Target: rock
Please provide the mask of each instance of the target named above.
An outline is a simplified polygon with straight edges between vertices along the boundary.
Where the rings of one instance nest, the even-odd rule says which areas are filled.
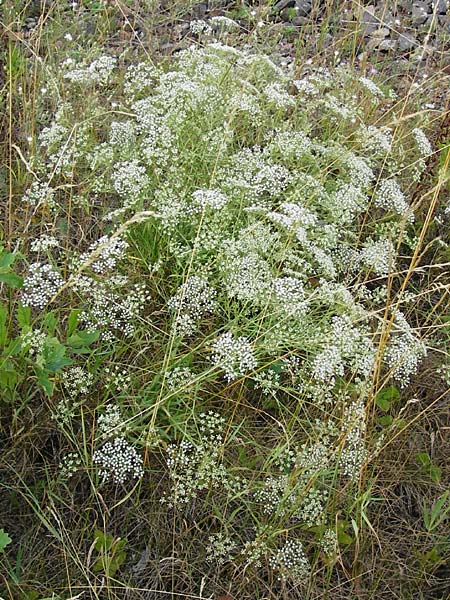
[[[449,4],[448,0],[433,0],[432,3],[433,13],[436,8],[436,14],[440,15],[444,15],[446,14],[449,7]]]
[[[279,15],[280,17],[283,21],[291,23],[293,18],[295,18],[293,9],[294,8],[290,7],[289,8],[285,8],[280,11]]]
[[[397,43],[395,40],[389,39],[383,39],[379,44],[379,46],[378,46],[380,50],[388,51],[392,51],[397,49]]]
[[[428,8],[429,6],[427,2],[422,1],[418,1],[413,3],[412,10],[412,23],[417,26],[423,24],[427,20],[428,16]]]
[[[364,34],[367,36],[371,35],[374,31],[378,29],[380,24],[379,20],[375,16],[375,8],[373,5],[369,5],[363,10],[359,17]]]
[[[295,0],[281,0],[274,6],[273,10],[276,12],[280,12],[285,9],[288,8],[293,7],[295,4]]]
[[[375,30],[371,35],[371,37],[383,39],[389,36],[390,30],[387,28],[382,28]]]
[[[312,0],[296,0],[295,4],[295,8],[297,12],[297,16],[300,17],[306,17],[311,13],[312,9]]]
[[[400,33],[398,39],[398,46],[400,51],[404,51],[409,50],[417,46],[419,44],[418,43],[416,39],[413,35],[406,33]]]
[[[292,19],[292,24],[295,26],[303,26],[309,23],[310,21],[311,20],[307,17],[299,16],[301,17],[296,17]]]

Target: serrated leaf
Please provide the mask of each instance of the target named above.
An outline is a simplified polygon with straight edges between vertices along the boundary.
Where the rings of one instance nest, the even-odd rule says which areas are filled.
[[[22,287],[23,283],[23,278],[16,274],[12,272],[8,272],[4,273],[0,273],[0,282],[6,283],[12,287],[18,287],[18,288]]]
[[[4,271],[2,270],[9,268],[13,263],[17,257],[17,253],[11,253],[4,249],[5,248],[0,248],[0,271]]]
[[[48,376],[50,374],[44,370],[36,369],[35,371],[38,380],[48,397],[52,396],[54,392],[54,385],[52,381],[51,382]]]
[[[53,311],[49,311],[46,315],[44,319],[44,325],[50,335],[53,335],[55,331],[57,324],[57,319]]]
[[[0,552],[4,552],[4,550],[8,544],[10,544],[12,540],[9,536],[4,530],[4,528],[0,529]]]
[[[84,331],[79,331],[67,339],[67,345],[74,349],[79,348],[86,347],[98,340],[99,336],[99,331],[90,332]]]
[[[23,306],[23,305],[19,303],[16,312],[17,321],[22,328],[30,325],[31,321],[31,307],[27,306]]]

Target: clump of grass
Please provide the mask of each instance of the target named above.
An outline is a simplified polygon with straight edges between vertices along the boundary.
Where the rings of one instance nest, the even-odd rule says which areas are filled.
[[[8,249],[2,247],[0,274],[4,293],[0,315],[2,430],[6,442],[5,465],[11,469],[2,486],[10,504],[4,526],[13,540],[3,557],[9,594],[28,596],[87,592],[94,597],[135,593],[201,596],[231,592],[240,597],[298,597],[332,594],[343,571],[348,590],[371,554],[364,545],[377,537],[374,491],[383,455],[416,421],[411,390],[423,362],[444,340],[421,325],[419,302],[431,291],[415,281],[431,214],[413,192],[435,149],[427,141],[423,112],[406,116],[406,103],[382,82],[373,80],[347,66],[313,68],[301,76],[274,63],[266,54],[216,42],[188,47],[166,64],[112,55],[94,47],[84,56],[70,47],[58,63],[35,63],[36,78],[47,83],[35,90],[34,105],[39,122],[33,125],[30,146],[16,145],[21,177],[12,182],[5,217]],[[440,538],[447,517],[431,519],[428,502],[424,525],[432,553],[422,560],[439,564],[445,551]],[[432,289],[439,303],[446,289]],[[30,540],[40,551],[32,554]]]

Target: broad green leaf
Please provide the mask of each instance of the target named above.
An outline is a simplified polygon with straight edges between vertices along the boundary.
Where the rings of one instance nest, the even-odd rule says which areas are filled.
[[[67,345],[72,348],[77,348],[86,347],[96,341],[99,337],[99,331],[89,332],[82,330],[84,331],[79,331],[74,334],[67,339]]]
[[[424,467],[429,467],[431,464],[431,459],[428,453],[422,452],[421,453],[417,453],[416,457],[419,463]]]
[[[68,318],[67,325],[67,335],[70,336],[73,334],[76,329],[79,322],[79,316],[82,311],[80,310],[82,309],[73,309],[70,313]]]
[[[8,544],[10,544],[12,540],[11,539],[7,533],[2,529],[4,528],[0,529],[0,552],[4,552],[4,550]]]
[[[50,335],[53,335],[55,331],[57,324],[57,319],[53,311],[49,311],[46,315],[44,319],[44,323],[45,327]]]
[[[51,382],[48,376],[49,374],[45,369],[35,369],[36,375],[39,382],[43,388],[48,397],[52,397],[54,390],[54,385],[52,381]]]
[[[6,283],[12,287],[22,287],[23,283],[23,278],[16,274],[12,272],[8,272],[4,273],[0,273],[0,282]]]
[[[30,325],[31,321],[31,307],[27,306],[23,306],[23,305],[19,303],[16,312],[17,320],[19,324],[22,328]]]

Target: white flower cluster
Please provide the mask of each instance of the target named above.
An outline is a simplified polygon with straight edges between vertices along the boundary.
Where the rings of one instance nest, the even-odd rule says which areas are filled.
[[[171,490],[169,494],[162,497],[161,502],[166,504],[170,507],[178,507],[192,501],[202,491],[212,487],[221,487],[228,492],[236,492],[240,487],[240,482],[228,473],[222,461],[222,455],[224,419],[216,413],[210,412],[201,414],[199,418],[199,430],[197,434],[198,441],[195,443],[184,439],[178,444],[170,444],[167,448],[167,464],[171,481]]]
[[[110,126],[109,137],[109,144],[115,148],[121,153],[131,151],[132,147],[136,142],[135,126],[133,122],[129,121],[124,121],[122,122],[112,122]]]
[[[392,129],[385,127],[381,129],[375,126],[362,124],[357,132],[360,143],[362,144],[365,150],[378,157],[382,157],[388,155],[392,149]]]
[[[310,489],[302,499],[301,504],[293,516],[308,527],[312,527],[323,523],[325,516],[325,508],[328,497],[328,493],[324,490]]]
[[[384,93],[375,82],[369,78],[362,76],[358,78],[358,80],[366,90],[368,90],[375,98],[379,98],[383,99],[385,98],[385,94]]]
[[[209,542],[206,548],[207,557],[206,560],[220,566],[232,560],[237,546],[236,542],[228,537],[224,533],[220,532],[219,533],[213,534],[209,536]]]
[[[263,153],[271,157],[275,157],[277,156],[284,162],[297,162],[310,152],[313,146],[312,142],[306,134],[302,131],[285,131],[277,130],[274,135],[269,135],[269,142],[264,148]]]
[[[375,192],[374,199],[374,204],[388,211],[392,211],[402,216],[406,216],[411,223],[414,219],[414,215],[410,211],[410,207],[397,181],[393,179],[387,179],[380,182]]]
[[[122,368],[118,365],[113,366],[115,367],[105,367],[104,372],[105,373],[106,385],[116,394],[125,392],[129,387],[131,383],[131,376],[127,370]]]
[[[76,68],[64,74],[64,78],[74,83],[89,84],[96,84],[105,85],[109,79],[116,66],[116,59],[113,57],[104,55],[100,57],[92,62],[91,64],[84,68]]]
[[[324,204],[329,211],[333,219],[342,225],[350,224],[358,214],[362,213],[366,208],[368,203],[368,199],[359,186],[356,186],[351,183],[341,183],[335,191],[327,196]]]
[[[273,294],[275,302],[280,308],[285,315],[299,317],[305,314],[308,306],[306,299],[306,295],[303,284],[299,279],[292,277],[283,277],[272,280]]]
[[[198,20],[193,20],[189,22],[189,27],[191,34],[198,35],[202,34],[207,35],[212,35],[212,29],[210,25],[206,21],[201,19],[196,19]]]
[[[269,290],[272,277],[271,271],[267,261],[256,252],[250,251],[246,253],[242,252],[240,247],[232,243],[228,243],[224,249],[224,254],[222,258],[222,270],[224,281],[224,285],[229,298],[236,298],[242,301],[249,301],[257,303],[265,300],[267,291]]]
[[[415,139],[417,146],[422,157],[427,157],[431,155],[433,151],[432,146],[426,135],[421,128],[415,128],[411,131]]]
[[[87,252],[81,254],[77,262],[81,265],[88,264],[93,271],[98,274],[104,274],[115,269],[117,262],[124,259],[129,243],[119,237],[108,237],[106,234],[94,242],[90,245]]]
[[[59,242],[57,238],[44,234],[39,237],[31,241],[30,246],[30,250],[35,253],[44,252],[52,248],[55,248],[59,246]]]
[[[326,556],[331,557],[331,558],[335,556],[337,552],[339,547],[338,538],[336,531],[332,529],[327,529],[324,533],[322,538],[320,542],[321,547]]]
[[[366,240],[362,249],[359,254],[359,259],[364,266],[372,270],[377,274],[381,276],[387,276],[395,268],[395,249],[393,244],[390,239],[385,238],[385,239],[374,240],[370,239]]]
[[[288,539],[280,549],[273,555],[269,559],[270,566],[278,573],[278,578],[282,581],[291,580],[298,584],[305,583],[310,573],[310,565],[305,553],[303,545],[301,541],[297,539]]]
[[[275,82],[266,86],[265,93],[266,99],[269,105],[273,106],[277,110],[284,110],[295,107],[296,102],[293,96],[291,96],[281,83]]]
[[[93,374],[80,367],[72,367],[64,372],[61,379],[64,387],[71,398],[75,398],[81,395],[86,395],[92,387],[94,378]]]
[[[126,97],[132,99],[146,91],[150,92],[154,87],[160,73],[156,67],[150,64],[144,63],[137,63],[139,64],[129,66],[126,71],[124,85],[124,92]]]
[[[42,206],[54,209],[56,205],[55,200],[55,191],[47,182],[34,181],[25,193],[23,197],[23,201],[31,206],[35,207]]]
[[[31,330],[21,335],[21,345],[22,349],[26,349],[30,356],[38,355],[42,353],[47,336],[46,334],[38,329]]]
[[[193,192],[192,196],[193,202],[191,209],[194,212],[202,212],[207,209],[218,210],[222,209],[227,204],[228,200],[224,194],[218,190],[208,189],[200,189]]]
[[[419,365],[424,356],[426,356],[426,345],[421,340],[417,338],[402,312],[397,310],[395,317],[393,330],[390,335],[389,342],[384,355],[384,359],[390,370],[391,376],[398,381],[401,387],[405,387],[409,384],[411,376],[416,373]]]
[[[112,278],[107,282],[96,282],[90,278],[81,278],[74,282],[74,288],[82,292],[89,301],[89,305],[81,312],[80,319],[90,331],[101,330],[103,339],[113,342],[115,338],[114,332],[119,332],[127,338],[135,332],[136,321],[145,307],[148,299],[148,293],[145,284],[135,284],[125,290],[127,279],[116,281]]]
[[[97,426],[101,437],[104,438],[110,437],[113,432],[116,435],[126,433],[127,428],[124,422],[119,405],[111,404],[105,408],[105,412],[99,415],[97,421]]]
[[[353,479],[357,479],[368,453],[365,444],[366,418],[366,408],[363,400],[358,400],[350,404],[345,408],[341,431],[341,435],[345,441],[345,445],[342,450],[339,459],[339,464],[342,474],[347,476]]]
[[[177,390],[181,390],[186,389],[192,384],[195,376],[191,368],[182,366],[177,366],[168,372],[166,378],[165,382],[169,390],[173,392]]]
[[[59,469],[60,475],[63,479],[70,479],[80,468],[82,463],[79,454],[71,452],[65,455],[64,455],[59,465]]]
[[[111,177],[113,186],[117,193],[125,199],[127,208],[133,207],[145,191],[148,186],[149,182],[145,167],[139,164],[137,158],[130,161],[125,161],[114,165],[113,173]]]
[[[63,279],[51,264],[32,263],[24,280],[21,295],[21,301],[24,306],[28,306],[40,309],[44,308],[48,303],[57,293],[64,284]]]
[[[188,278],[186,282],[181,285],[176,295],[170,298],[167,304],[169,310],[176,312],[175,321],[175,328],[180,336],[191,335],[196,329],[200,320],[206,315],[214,313],[217,306],[216,300],[217,294],[216,290],[210,286],[207,282],[195,275]]]
[[[116,437],[114,440],[106,442],[102,447],[94,452],[93,461],[99,468],[98,473],[103,483],[111,480],[118,484],[122,484],[128,479],[141,479],[144,473],[143,464],[143,460],[134,447],[123,437]]]
[[[225,371],[225,379],[230,382],[242,376],[247,372],[254,370],[257,366],[257,362],[252,345],[246,337],[242,336],[235,338],[231,332],[226,332],[219,337],[213,344],[213,350],[212,359],[214,364]]]
[[[276,393],[280,388],[280,374],[272,369],[261,371],[252,376],[252,379],[255,383],[255,389],[260,389],[264,395],[276,395]]]

